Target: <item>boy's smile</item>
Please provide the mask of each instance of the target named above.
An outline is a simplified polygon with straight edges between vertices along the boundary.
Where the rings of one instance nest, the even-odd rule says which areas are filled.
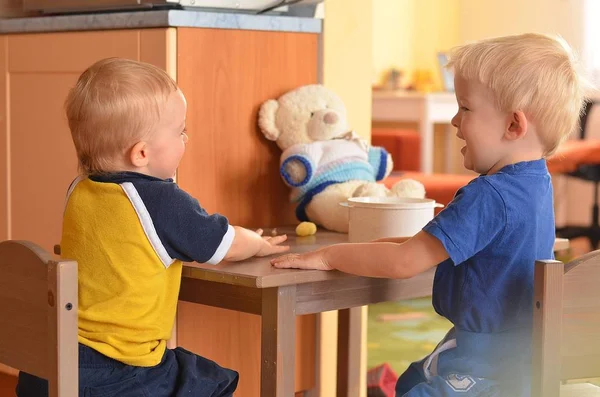
[[[482,84],[476,81],[464,79],[458,74],[455,78],[456,94],[459,110],[452,120],[452,125],[457,128],[457,137],[464,141],[465,145],[460,150],[462,155],[465,168],[472,170],[480,174],[486,174],[493,173],[500,169],[506,152],[506,143],[503,139],[505,130],[508,124],[507,114],[498,110],[494,101],[492,92]]]

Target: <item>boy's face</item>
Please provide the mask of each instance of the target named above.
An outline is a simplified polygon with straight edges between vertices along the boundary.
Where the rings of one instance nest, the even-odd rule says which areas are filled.
[[[180,90],[178,90],[170,94],[164,109],[162,110],[161,117],[152,137],[148,142],[149,155],[147,168],[150,175],[163,179],[171,178],[175,176],[175,172],[184,153],[187,140],[186,127],[186,116],[187,106],[185,98]]]
[[[472,170],[480,174],[490,174],[499,170],[501,161],[506,154],[506,144],[503,139],[504,134],[508,125],[509,115],[498,110],[494,103],[492,91],[477,81],[467,80],[458,75],[455,78],[455,91],[459,109],[457,113],[452,120],[452,125],[457,128],[457,137],[465,141],[465,146],[460,150],[464,158],[463,162],[466,169]]]

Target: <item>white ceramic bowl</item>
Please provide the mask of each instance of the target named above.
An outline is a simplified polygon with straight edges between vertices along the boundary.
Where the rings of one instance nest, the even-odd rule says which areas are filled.
[[[349,242],[365,242],[384,237],[410,237],[419,232],[433,217],[435,208],[444,206],[430,199],[384,197],[358,197],[348,199],[346,203],[339,204],[348,207],[349,214]]]

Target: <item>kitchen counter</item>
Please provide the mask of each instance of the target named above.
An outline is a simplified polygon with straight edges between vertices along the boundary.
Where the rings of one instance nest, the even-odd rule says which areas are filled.
[[[322,29],[322,20],[315,18],[297,17],[273,15],[260,15],[240,13],[182,10],[152,10],[146,11],[111,12],[63,15],[5,19],[0,19],[0,33],[24,33],[95,30],[154,28],[159,27],[188,27],[291,32],[320,33]]]

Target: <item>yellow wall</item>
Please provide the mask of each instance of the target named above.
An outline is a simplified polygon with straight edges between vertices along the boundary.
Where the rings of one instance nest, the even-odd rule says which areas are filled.
[[[459,39],[465,42],[489,37],[530,32],[535,32],[551,34],[560,34],[574,47],[580,49],[582,45],[583,31],[583,4],[585,0],[507,0],[497,1],[475,0],[459,0],[460,9],[458,14],[459,22]]]
[[[416,40],[414,43],[415,61],[414,67],[420,69],[424,68],[433,70],[438,77],[439,65],[437,59],[437,52],[442,51],[446,51],[458,44],[458,6],[459,0],[416,0],[415,20]]]
[[[488,37],[529,32],[555,33],[561,35],[580,52],[583,46],[583,4],[585,0],[463,0],[372,0],[373,8],[373,57],[372,78],[373,84],[380,84],[386,71],[393,67],[405,71],[405,82],[412,80],[415,69],[427,69],[432,71],[438,89],[441,87],[436,52],[447,50],[458,44]]]
[[[335,91],[343,100],[347,108],[350,126],[359,134],[366,138],[370,137],[371,115],[371,84],[370,80],[372,60],[372,6],[370,1],[360,0],[326,0],[323,40],[323,84]]]
[[[381,83],[385,72],[392,67],[402,69],[405,73],[403,82],[407,83],[412,80],[415,69],[423,69],[430,70],[434,79],[436,89],[440,89],[441,83],[439,72],[439,66],[436,55],[440,51],[445,51],[458,44],[458,24],[459,0],[372,0],[373,6],[373,59],[372,80],[375,85]]]
[[[380,83],[383,75],[388,69],[393,68],[404,70],[413,70],[415,62],[414,45],[416,36],[414,14],[415,16],[415,0],[373,0],[373,61],[372,76],[374,84]]]
[[[325,0],[325,15],[323,37],[323,84],[340,95],[347,108],[350,126],[363,137],[370,138],[371,124],[371,105],[372,41],[372,4],[370,0]],[[320,382],[318,396],[334,396],[336,392],[337,317],[337,311],[320,314],[319,323],[319,374]],[[366,307],[364,311],[362,367],[366,369]],[[361,381],[361,396],[366,396],[366,379],[363,374]]]

